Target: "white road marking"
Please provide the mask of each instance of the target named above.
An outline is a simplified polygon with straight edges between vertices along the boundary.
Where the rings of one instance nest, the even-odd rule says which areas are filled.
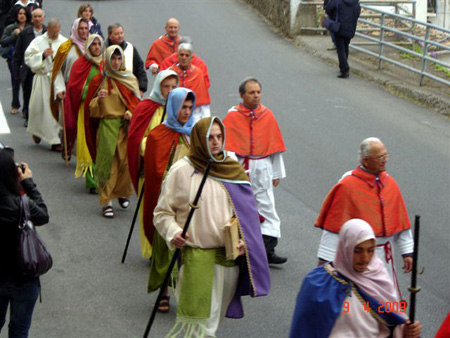
[[[7,122],[1,102],[0,103],[0,134],[11,134],[10,129]]]

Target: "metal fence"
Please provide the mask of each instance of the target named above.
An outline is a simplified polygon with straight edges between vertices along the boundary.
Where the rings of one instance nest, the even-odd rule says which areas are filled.
[[[362,14],[358,21],[359,25],[356,34],[360,41],[352,41],[350,48],[354,50],[378,58],[378,68],[382,69],[383,62],[387,62],[420,75],[419,84],[423,85],[424,78],[429,78],[446,85],[450,86],[449,76],[444,72],[429,73],[428,68],[438,65],[450,71],[450,63],[437,59],[437,55],[450,54],[450,46],[443,43],[450,38],[450,30],[414,19],[415,13],[415,1],[407,0],[360,0],[361,7],[373,12],[369,14]],[[419,68],[415,68],[400,60],[388,57],[384,47],[391,48],[399,52],[407,54],[414,58],[421,60]],[[431,29],[446,37],[439,41],[431,40]],[[322,1],[304,1],[302,5],[317,6],[324,6]],[[317,27],[301,27],[302,32],[321,31],[325,29]],[[390,12],[379,9],[380,6],[394,7],[395,14]],[[395,36],[394,40],[390,41],[386,39],[388,35]],[[411,5],[412,11],[404,5]],[[371,49],[363,47],[371,45]],[[417,32],[424,32],[423,36]],[[366,27],[360,27],[362,23]],[[430,47],[434,50],[430,53]],[[390,25],[385,24],[390,21]],[[416,49],[416,45],[421,47]]]
[[[443,43],[450,35],[450,30],[434,25],[403,16],[378,9],[371,6],[363,5],[361,7],[380,14],[380,22],[376,22],[362,18],[359,19],[359,23],[365,24],[375,29],[380,33],[378,38],[370,35],[366,32],[357,31],[356,36],[378,46],[378,52],[363,47],[365,43],[351,43],[350,48],[359,52],[378,58],[378,68],[382,69],[383,62],[388,62],[405,69],[420,75],[419,85],[422,85],[425,77],[432,79],[440,83],[450,86],[450,82],[448,77],[444,71],[441,77],[437,76],[438,72],[434,74],[427,71],[429,64],[439,65],[450,70],[450,63],[440,60],[435,57],[439,53],[450,53],[450,46]],[[420,68],[413,67],[401,61],[388,57],[384,52],[386,46],[402,53],[405,53],[421,60],[420,64]],[[406,48],[394,42],[386,41],[386,33],[393,33],[397,39],[406,40],[414,46],[417,45],[421,47],[418,50]],[[439,41],[435,41],[430,38],[431,29],[447,37]],[[393,19],[396,23],[396,28],[386,25],[387,19]],[[431,46],[436,50],[432,54],[429,50]],[[400,29],[400,26],[408,27],[407,31]],[[415,33],[417,31],[424,31],[424,35]]]

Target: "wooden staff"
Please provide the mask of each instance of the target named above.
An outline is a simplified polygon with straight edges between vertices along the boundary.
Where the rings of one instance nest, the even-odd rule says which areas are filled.
[[[141,188],[140,195],[139,194],[138,202],[136,208],[131,225],[129,233],[124,251],[121,263],[123,264],[125,261],[129,245],[134,227],[137,217],[138,216],[141,203],[144,194],[145,184],[146,183],[144,183]]]
[[[158,306],[161,300],[168,283],[173,268],[177,260],[180,253],[180,248],[176,248],[171,262],[169,266],[164,280],[159,293],[150,318],[148,323],[144,334],[144,338],[147,338],[155,318]],[[190,204],[191,208],[185,223],[181,237],[185,238],[191,220],[195,210],[199,208],[198,202],[201,196],[202,191],[210,170],[212,162],[212,160],[209,160],[208,164],[196,195],[193,203]]]
[[[411,286],[408,288],[410,292],[410,312],[409,317],[412,324],[415,320],[415,316],[416,294],[421,290],[420,286],[417,286],[417,273],[418,255],[419,243],[420,221],[420,216],[416,214],[415,218],[414,229],[414,242],[413,261],[413,265],[411,279]]]
[[[63,132],[63,138],[64,156],[65,166],[68,167],[68,158],[67,141],[66,130],[65,115],[64,104],[64,100],[63,98],[60,102],[60,106],[62,118]]]

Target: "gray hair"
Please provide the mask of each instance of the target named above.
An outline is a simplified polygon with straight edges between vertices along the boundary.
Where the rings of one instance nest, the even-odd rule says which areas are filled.
[[[124,27],[119,23],[115,23],[113,24],[109,26],[108,27],[107,31],[108,33],[108,37],[111,34],[113,29],[122,28]]]
[[[360,161],[365,158],[370,157],[371,153],[371,147],[373,143],[382,143],[380,139],[375,137],[370,137],[368,138],[367,138],[361,142],[360,147],[358,153],[359,159]]]
[[[252,77],[248,77],[244,79],[239,86],[239,92],[242,96],[246,92],[245,87],[248,82],[253,82],[257,83],[260,87],[262,90],[262,87],[260,83],[256,78]]]
[[[181,43],[183,44],[179,44],[178,48],[178,52],[180,52],[182,50],[189,51],[192,55],[193,51],[193,47],[191,43]]]
[[[30,13],[32,14],[37,11],[42,11],[42,14],[45,18],[45,11],[41,8],[37,8],[35,9]]]
[[[182,37],[181,37],[178,44],[180,45],[183,44],[188,44],[193,45],[193,40],[188,36],[184,36]]]
[[[49,28],[56,27],[58,27],[56,26],[61,27],[60,21],[56,18],[52,18],[48,21],[47,26]]]

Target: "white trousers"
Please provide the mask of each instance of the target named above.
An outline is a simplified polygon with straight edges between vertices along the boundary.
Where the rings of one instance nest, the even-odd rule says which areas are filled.
[[[214,272],[212,293],[211,302],[211,310],[206,329],[205,337],[216,337],[216,332],[222,319],[225,317],[227,309],[235,293],[237,285],[239,272],[238,266],[230,267],[226,267],[216,264],[214,266]],[[176,292],[177,301],[179,301],[181,286],[182,287],[184,266],[181,266]]]

